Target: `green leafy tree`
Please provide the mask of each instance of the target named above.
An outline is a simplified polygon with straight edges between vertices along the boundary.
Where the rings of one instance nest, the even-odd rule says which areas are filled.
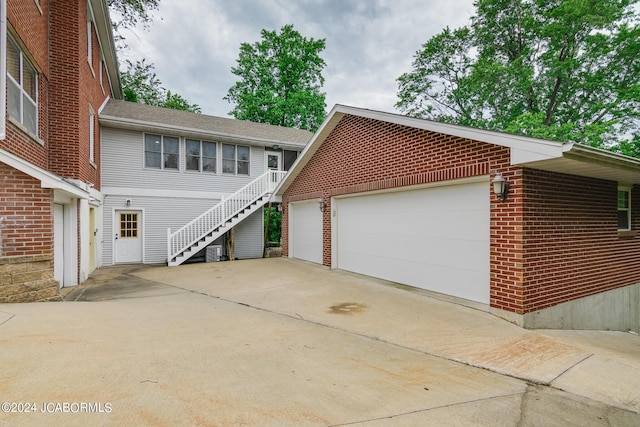
[[[633,9],[638,0],[478,0],[474,3],[476,10],[470,25],[454,30],[447,28],[426,42],[415,55],[411,71],[400,76],[397,107],[408,115],[471,126],[562,141],[571,141],[633,153],[638,144],[640,124],[640,29],[638,13]]]
[[[280,32],[261,30],[262,41],[251,44],[245,43],[241,44],[237,66],[230,70],[241,79],[229,89],[227,96],[222,99],[235,104],[235,108],[229,113],[237,119],[315,131],[325,118],[326,112],[325,94],[320,91],[324,83],[322,72],[326,64],[319,54],[325,47],[325,39],[317,40],[304,38],[290,25],[285,25]]]
[[[154,70],[154,65],[146,63],[144,59],[135,63],[126,60],[127,70],[121,73],[121,78],[125,101],[136,102],[148,105],[200,113],[202,109],[196,104],[191,104],[179,94],[168,91],[163,87]]]

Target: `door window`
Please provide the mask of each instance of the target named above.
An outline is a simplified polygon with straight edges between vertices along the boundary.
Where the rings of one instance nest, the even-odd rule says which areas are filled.
[[[126,212],[128,213],[120,213],[120,238],[138,238],[138,213]]]

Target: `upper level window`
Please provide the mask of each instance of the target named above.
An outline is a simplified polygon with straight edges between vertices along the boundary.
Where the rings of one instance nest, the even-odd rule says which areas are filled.
[[[618,214],[618,230],[631,230],[631,205],[630,200],[631,196],[631,192],[630,188],[626,187],[619,187],[618,190],[617,206]]]
[[[37,75],[36,71],[11,37],[7,37],[7,49],[6,53],[7,59],[7,107],[9,116],[20,123],[31,133],[36,136],[38,135],[37,98]]]
[[[150,134],[145,134],[145,167],[148,168],[178,170],[179,166],[179,138]]]
[[[245,146],[239,146],[227,144],[222,144],[222,169],[223,173],[242,175],[250,175],[250,148]]]
[[[96,163],[95,162],[95,114],[94,112],[90,107],[89,114],[89,159],[92,164]]]
[[[214,142],[186,139],[186,170],[204,172],[216,173],[217,148],[217,144]]]

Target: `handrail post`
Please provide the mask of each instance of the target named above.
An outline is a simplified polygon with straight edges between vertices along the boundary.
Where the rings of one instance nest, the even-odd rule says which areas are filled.
[[[171,233],[171,228],[167,228],[167,253],[168,257],[167,259],[167,263],[170,263],[172,255]]]

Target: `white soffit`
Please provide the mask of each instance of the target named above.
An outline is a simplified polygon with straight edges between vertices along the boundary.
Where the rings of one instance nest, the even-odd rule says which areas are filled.
[[[89,199],[89,194],[83,190],[57,176],[34,165],[1,149],[0,150],[0,162],[4,163],[11,167],[40,181],[41,185],[41,188],[48,188],[62,191],[75,198]]]
[[[5,139],[6,133],[6,25],[7,21],[6,16],[6,0],[0,0],[0,140]]]

